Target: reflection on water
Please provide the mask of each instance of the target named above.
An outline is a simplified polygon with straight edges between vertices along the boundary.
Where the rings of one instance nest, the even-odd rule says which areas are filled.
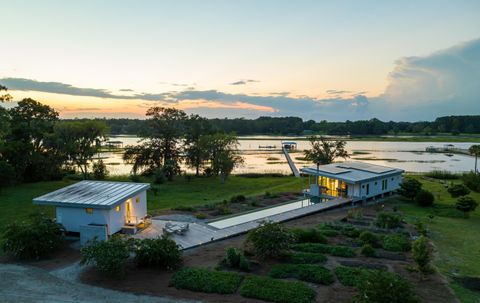
[[[456,154],[449,156],[439,153],[429,153],[425,152],[426,147],[431,146],[441,147],[450,142],[386,142],[364,141],[347,141],[347,149],[351,156],[350,160],[354,160],[393,167],[412,172],[425,172],[435,170],[447,170],[455,172],[470,171],[474,165],[474,157]],[[244,165],[235,169],[234,174],[251,173],[273,173],[290,174],[291,172],[284,156],[280,150],[270,150],[260,149],[259,146],[281,146],[281,140],[275,138],[267,139],[263,135],[262,140],[239,139],[240,149],[245,160]],[[113,175],[130,173],[131,165],[124,165],[121,153],[106,152],[99,154],[108,166],[109,172]],[[313,165],[302,159],[303,155],[302,150],[309,148],[309,142],[298,140],[298,151],[291,154],[292,159],[299,168]],[[137,144],[139,138],[130,136],[115,136],[110,139],[124,142],[124,146],[128,145]],[[468,149],[473,143],[453,143],[457,148]],[[185,167],[181,169],[193,172]]]

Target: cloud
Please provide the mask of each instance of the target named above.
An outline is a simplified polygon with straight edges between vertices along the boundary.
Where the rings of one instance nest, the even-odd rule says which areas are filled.
[[[396,61],[395,67],[389,75],[389,82],[385,91],[380,97],[385,101],[390,113],[394,113],[398,116],[409,120],[422,119],[431,119],[443,115],[450,115],[479,113],[480,103],[480,38],[469,42],[462,43],[453,47],[433,53],[427,56],[405,57]]]
[[[119,91],[124,92],[133,92],[133,90],[131,89],[119,89]]]
[[[243,79],[245,80],[241,80],[230,83],[230,85],[245,85],[251,83],[259,82],[261,81],[250,79]]]
[[[351,93],[351,91],[345,90],[327,90],[326,93],[329,94],[336,94],[334,95],[341,94],[346,94]]]

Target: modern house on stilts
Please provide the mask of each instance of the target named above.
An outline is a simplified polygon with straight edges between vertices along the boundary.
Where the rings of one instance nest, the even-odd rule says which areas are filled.
[[[403,170],[394,168],[360,162],[345,162],[341,163],[335,163],[306,168],[300,169],[301,173],[309,176],[309,188],[305,190],[306,194],[313,197],[334,198],[340,197],[352,199],[353,201],[364,200],[371,198],[381,197],[398,189],[401,182]]]

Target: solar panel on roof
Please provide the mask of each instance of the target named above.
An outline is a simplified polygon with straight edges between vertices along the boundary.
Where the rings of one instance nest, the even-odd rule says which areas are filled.
[[[394,168],[393,168],[365,163],[357,162],[347,162],[340,165],[340,166],[345,168],[349,168],[361,170],[378,174],[389,172],[394,170]]]
[[[332,166],[323,166],[319,167],[319,171],[321,171],[333,174],[339,174],[349,172],[350,170],[337,166],[330,165]]]

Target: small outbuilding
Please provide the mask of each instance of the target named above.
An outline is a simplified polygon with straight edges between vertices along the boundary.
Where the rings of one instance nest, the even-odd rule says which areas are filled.
[[[398,189],[402,180],[403,170],[395,168],[360,162],[353,162],[334,163],[315,167],[301,168],[301,173],[309,176],[309,188],[305,191],[307,195],[331,198],[339,197],[348,198],[355,200],[366,199],[384,195],[392,192]]]
[[[68,232],[77,232],[81,234],[83,229],[85,231],[101,226],[107,236],[111,235],[120,231],[125,227],[134,228],[145,221],[147,214],[147,196],[146,191],[150,188],[150,184],[146,183],[120,182],[100,181],[82,181],[33,199],[34,204],[55,206],[56,210],[56,221],[64,226]]]

